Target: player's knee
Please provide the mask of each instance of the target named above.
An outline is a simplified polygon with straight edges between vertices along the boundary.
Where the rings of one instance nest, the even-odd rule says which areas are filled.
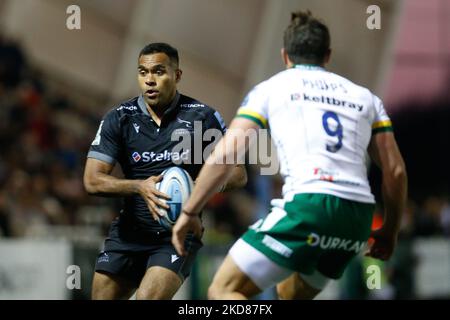
[[[277,285],[276,288],[279,299],[284,300],[311,300],[315,298],[321,291],[312,287],[301,279],[301,278],[296,275],[294,275],[282,282]]]
[[[112,299],[113,295],[113,292],[111,292],[111,289],[107,282],[101,277],[103,276],[97,276],[99,277],[95,277],[92,285],[91,294],[91,299],[94,300],[108,300]]]
[[[217,300],[217,293],[216,288],[212,285],[210,285],[208,289],[207,296],[209,300]]]
[[[279,299],[284,300],[292,300],[292,290],[289,290],[289,288],[283,284],[278,284],[276,287],[277,294]]]
[[[117,293],[108,288],[104,287],[94,286],[93,287],[91,291],[91,299],[94,300],[113,300],[119,298]]]
[[[277,293],[280,300],[311,300],[315,298],[319,291],[314,290],[302,289],[300,288],[294,289],[285,285],[278,285],[276,289],[277,289]]]
[[[147,288],[139,288],[136,292],[136,300],[148,300],[159,299],[159,297],[157,297],[157,294],[151,290],[150,290]]]
[[[91,299],[94,300],[101,300],[105,299],[103,297],[104,295],[102,294],[102,290],[98,289],[100,288],[94,287],[93,287],[91,291]]]
[[[136,292],[136,300],[162,300],[171,299],[172,297],[167,295],[165,291],[159,291],[153,290],[149,288],[139,288]]]
[[[160,289],[152,288],[141,287],[137,289],[136,294],[136,300],[168,300],[172,299],[176,292],[177,291],[171,288],[158,288]]]
[[[222,293],[224,293],[225,289],[226,288],[222,288],[219,286],[213,280],[213,283],[209,286],[207,295],[209,300],[219,300]]]
[[[147,291],[142,289],[138,289],[136,292],[136,300],[149,300]]]

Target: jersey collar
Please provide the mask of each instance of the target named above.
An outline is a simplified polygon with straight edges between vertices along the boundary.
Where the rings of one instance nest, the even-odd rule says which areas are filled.
[[[180,97],[180,95],[178,91],[176,91],[176,94],[174,98],[167,109],[165,110],[163,118],[166,117],[175,110],[179,109],[178,108],[178,104]]]
[[[174,98],[167,109],[165,111],[163,117],[164,117],[170,113],[177,108],[178,102],[180,98],[180,95],[178,91],[176,91],[176,94]],[[145,102],[142,93],[138,98],[138,99],[137,103],[140,108],[144,114],[150,117],[150,115],[147,109],[147,106]]]
[[[324,70],[326,69],[318,65],[308,64],[296,64],[292,67],[296,69],[311,70]]]

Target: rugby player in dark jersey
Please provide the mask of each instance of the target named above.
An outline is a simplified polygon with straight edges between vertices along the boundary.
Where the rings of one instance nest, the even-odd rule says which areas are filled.
[[[195,136],[201,136],[207,130],[215,130],[223,134],[226,129],[223,119],[217,111],[199,101],[181,94],[177,90],[177,84],[181,78],[182,72],[179,68],[178,50],[165,43],[151,43],[141,50],[138,61],[138,80],[142,94],[111,109],[104,117],[89,151],[84,174],[84,186],[89,194],[103,196],[123,196],[123,207],[118,218],[112,222],[109,234],[97,259],[92,288],[92,299],[128,299],[136,291],[136,299],[171,299],[189,274],[196,254],[202,243],[198,236],[190,235],[185,244],[190,254],[179,257],[171,242],[171,234],[158,223],[158,207],[169,208],[160,200],[169,198],[157,190],[155,186],[162,178],[161,173],[166,169],[176,165],[186,170],[195,181],[204,160],[203,151],[211,149],[211,141],[194,143]],[[224,189],[238,188],[245,185],[247,177],[243,166],[236,166]],[[116,178],[111,173],[116,163],[120,164],[125,178]],[[192,141],[188,144],[180,145],[180,141]],[[193,139],[183,140],[187,136]]]

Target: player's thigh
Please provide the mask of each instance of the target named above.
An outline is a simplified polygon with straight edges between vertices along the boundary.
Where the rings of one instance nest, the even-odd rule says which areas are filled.
[[[171,299],[180,287],[185,279],[189,276],[192,269],[198,251],[202,245],[201,241],[190,236],[185,243],[185,247],[189,253],[185,256],[179,256],[172,244],[170,238],[163,240],[148,258],[147,265],[147,270],[139,287],[137,294],[137,299]]]
[[[181,286],[183,282],[181,277],[175,272],[164,267],[158,266],[153,266],[148,269],[145,274],[136,293],[136,300],[165,300],[172,299],[173,297]]]
[[[242,272],[237,265],[231,256],[227,255],[223,262],[217,271],[209,288],[208,293],[208,299],[230,299],[249,298],[258,294],[262,291],[259,288],[246,273]]]
[[[133,293],[136,287],[132,282],[117,275],[116,275],[102,271],[103,272],[95,272],[92,285],[92,291],[91,295],[93,300],[108,300],[129,299]]]
[[[322,290],[315,288],[305,281],[300,274],[296,272],[278,284],[276,288],[279,298],[283,300],[307,300],[314,299]]]
[[[145,273],[148,254],[129,251],[122,251],[103,251],[98,255],[95,270],[92,289],[92,299],[128,299],[137,287]]]
[[[252,245],[241,238],[231,248],[225,260],[217,272],[209,291],[209,297],[213,299],[236,299],[244,297],[239,297],[238,293],[247,298],[249,298],[268,288],[272,287],[292,274],[293,271],[286,268],[272,261],[269,257]]]

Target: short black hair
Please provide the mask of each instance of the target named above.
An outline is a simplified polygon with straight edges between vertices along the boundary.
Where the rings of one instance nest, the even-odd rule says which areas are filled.
[[[139,53],[139,57],[146,55],[157,53],[165,53],[176,67],[178,67],[179,63],[179,57],[177,49],[173,47],[166,43],[150,43],[145,46]]]
[[[291,22],[284,32],[284,47],[291,61],[296,64],[305,63],[318,64],[322,64],[330,49],[330,36],[328,28],[324,23],[313,17],[309,10],[305,12],[301,11],[291,13]]]

